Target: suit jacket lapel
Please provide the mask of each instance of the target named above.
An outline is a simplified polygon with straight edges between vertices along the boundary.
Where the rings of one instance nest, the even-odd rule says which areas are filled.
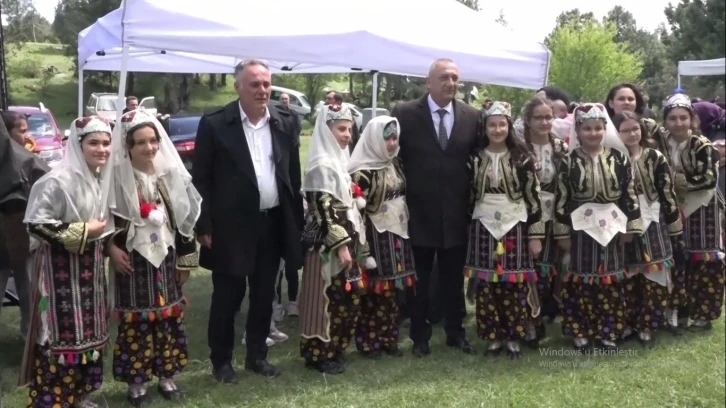
[[[275,108],[268,107],[270,114],[270,128],[272,139],[273,156],[275,164],[275,171],[278,181],[282,181],[284,185],[288,188],[291,193],[293,192],[290,179],[288,172],[288,166],[283,166],[282,158],[287,152],[284,150],[288,149],[288,145],[280,141],[286,138],[292,141],[292,136],[285,133],[280,116]],[[279,186],[277,191],[281,191]]]
[[[257,186],[257,178],[252,160],[251,154],[242,125],[239,109],[239,100],[228,104],[225,108],[225,115],[228,127],[226,132],[223,132],[220,137],[225,145],[229,150],[232,156],[237,161],[241,171],[244,174]]]
[[[425,127],[430,135],[437,144],[438,146],[438,133],[434,126],[432,118],[432,113],[428,105],[428,93],[419,100],[419,114],[423,123],[425,124]]]
[[[456,137],[459,123],[463,120],[463,114],[464,116],[463,110],[462,103],[460,103],[455,99],[452,104],[454,115],[454,121],[447,145],[447,151],[452,145],[457,144],[458,138]]]

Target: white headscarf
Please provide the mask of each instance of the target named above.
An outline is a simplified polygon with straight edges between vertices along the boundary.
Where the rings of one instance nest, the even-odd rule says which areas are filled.
[[[620,138],[618,133],[603,104],[597,103],[586,103],[581,105],[573,112],[575,119],[572,124],[568,146],[570,152],[581,146],[576,131],[577,125],[589,119],[597,119],[605,121],[606,125],[605,132],[601,145],[604,147],[620,150],[626,157],[630,157],[630,153]]]
[[[353,120],[349,107],[334,106],[324,106],[320,115],[318,115],[312,137],[312,141],[308,156],[302,188],[303,192],[320,192],[330,194],[349,208],[352,208],[353,200],[351,189],[352,180],[348,172],[347,168],[350,157],[349,149],[340,147],[331,130],[328,123],[337,120]]]
[[[348,172],[352,174],[360,170],[380,170],[390,165],[400,150],[400,145],[394,152],[389,153],[386,147],[386,142],[384,131],[391,124],[396,135],[400,135],[399,123],[396,118],[384,115],[372,119],[366,126],[360,140],[356,146],[348,164]]]
[[[191,176],[185,167],[164,128],[157,119],[143,110],[134,110],[123,115],[114,130],[113,142],[114,166],[114,179],[115,187],[110,206],[113,214],[130,222],[127,241],[127,250],[133,241],[135,227],[142,226],[144,222],[140,213],[140,204],[137,185],[126,141],[128,131],[142,124],[151,124],[156,130],[160,138],[159,149],[154,159],[154,167],[156,176],[164,183],[168,192],[177,229],[180,234],[188,238],[194,236],[194,228],[201,211],[201,197],[191,181]]]
[[[100,220],[107,218],[106,228],[100,238],[115,230],[112,218],[108,216],[111,176],[113,165],[113,150],[106,164],[93,173],[88,166],[84,157],[81,145],[83,138],[91,133],[102,132],[111,135],[111,128],[106,120],[96,116],[78,118],[73,123],[68,141],[66,154],[58,165],[42,177],[32,186],[24,219],[25,224],[50,224],[57,225],[63,223],[90,222],[95,219]]]

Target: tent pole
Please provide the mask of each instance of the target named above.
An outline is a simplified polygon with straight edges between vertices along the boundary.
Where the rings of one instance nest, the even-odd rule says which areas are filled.
[[[379,88],[378,83],[378,71],[372,71],[373,75],[372,80],[372,114],[371,118],[375,118],[377,113],[378,91]]]
[[[677,80],[677,87],[680,88],[681,88],[681,77],[682,76],[678,75]]]
[[[84,116],[83,101],[83,95],[84,89],[83,85],[84,79],[84,74],[82,66],[79,66],[78,71],[78,117]]]
[[[119,79],[118,96],[116,108],[116,119],[118,125],[122,114],[123,110],[125,106],[125,95],[127,76],[127,71],[129,55],[129,46],[124,44],[122,52],[120,75]]]

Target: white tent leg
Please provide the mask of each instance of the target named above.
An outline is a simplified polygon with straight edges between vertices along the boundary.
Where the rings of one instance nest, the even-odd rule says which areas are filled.
[[[78,117],[80,117],[84,116],[83,101],[83,85],[84,77],[83,68],[79,66],[78,75]]]
[[[677,87],[680,88],[681,88],[681,77],[682,76],[678,75],[677,80]]]
[[[123,110],[125,106],[125,93],[127,77],[127,71],[129,55],[129,46],[124,44],[122,51],[121,65],[119,81],[118,96],[116,108],[116,115],[117,125],[122,115]]]
[[[378,73],[377,71],[373,73],[372,82],[372,113],[371,118],[375,118],[377,115],[377,110],[378,88],[379,90],[378,83]]]

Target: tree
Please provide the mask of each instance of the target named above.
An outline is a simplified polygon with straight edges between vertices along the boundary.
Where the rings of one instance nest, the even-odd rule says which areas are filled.
[[[545,44],[549,49],[551,38],[558,29],[564,27],[572,27],[577,30],[580,30],[588,24],[597,22],[592,12],[581,13],[578,8],[562,12],[556,19],[555,29],[543,40]]]
[[[573,98],[585,102],[600,101],[612,86],[621,82],[635,82],[642,71],[642,63],[639,56],[628,50],[626,45],[613,42],[618,30],[612,25],[603,26],[597,22],[588,22],[582,27],[571,23],[555,30],[550,40],[550,50],[552,54],[549,82],[553,85],[567,89]]]
[[[3,0],[3,12],[7,17],[7,26],[4,30],[4,42],[18,44],[28,42],[47,42],[55,40],[50,24],[47,19],[43,18],[36,10],[32,0]]]

